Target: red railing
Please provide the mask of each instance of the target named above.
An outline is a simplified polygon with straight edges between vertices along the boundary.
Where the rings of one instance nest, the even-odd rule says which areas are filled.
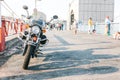
[[[18,33],[23,31],[23,26],[24,26],[22,21],[19,19],[14,19],[11,17],[6,17],[2,16],[2,21],[1,21],[2,23],[2,27],[0,27],[0,52],[5,50],[5,37],[9,36],[10,35],[14,35]]]

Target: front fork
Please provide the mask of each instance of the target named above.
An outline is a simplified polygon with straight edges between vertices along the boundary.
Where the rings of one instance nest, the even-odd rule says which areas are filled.
[[[23,56],[24,56],[27,50],[28,46],[29,45],[25,45],[24,49],[23,50]]]
[[[28,47],[28,45],[25,45],[23,52],[23,57],[25,55]],[[33,59],[35,55],[36,57],[35,51],[36,53],[36,46],[34,46],[34,53],[33,51],[31,55],[32,57]]]
[[[37,54],[39,50],[39,44],[40,40],[39,39],[38,43],[32,45],[34,45],[34,52],[31,54],[32,58],[37,57]],[[28,47],[28,44],[26,42],[24,45],[23,53],[23,57],[25,55]],[[31,45],[33,44],[31,43],[30,43]],[[40,52],[39,51],[39,53],[40,53]]]

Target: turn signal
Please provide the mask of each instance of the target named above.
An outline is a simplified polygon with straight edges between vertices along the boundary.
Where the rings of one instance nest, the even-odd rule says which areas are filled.
[[[46,29],[43,29],[42,32],[45,33],[46,33]]]
[[[33,41],[37,41],[37,37],[35,35],[33,38]]]

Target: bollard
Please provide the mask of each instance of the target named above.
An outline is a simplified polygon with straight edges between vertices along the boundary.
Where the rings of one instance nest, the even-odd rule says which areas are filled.
[[[18,32],[18,20],[17,18],[15,23],[14,21],[14,29],[16,35]]]
[[[4,31],[5,28],[4,27],[5,21],[2,21],[2,26],[0,28],[0,52],[4,51],[5,49],[5,31],[4,33],[5,29]]]
[[[20,32],[24,31],[23,30],[22,25],[23,27],[23,23],[20,23]]]
[[[1,17],[2,19],[1,14],[1,1],[2,1],[4,0],[0,0],[0,52],[4,50],[5,50],[5,41],[4,30],[2,21]]]

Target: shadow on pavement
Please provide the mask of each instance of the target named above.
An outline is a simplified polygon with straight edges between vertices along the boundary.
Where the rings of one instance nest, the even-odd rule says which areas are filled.
[[[99,60],[104,59],[106,59],[119,58],[120,56],[108,55],[94,55],[92,54],[94,49],[87,49],[89,50],[79,51],[70,51],[56,52],[46,55],[46,59],[45,57],[44,61],[49,61],[49,63],[41,64],[33,66],[31,66],[30,65],[29,70],[37,71],[42,70],[51,70],[53,71],[43,72],[45,73],[31,74],[34,75],[40,75],[42,79],[54,78],[58,77],[62,77],[76,75],[91,74],[89,75],[96,74],[106,74],[116,72],[119,70],[118,68],[110,66],[100,66],[92,67],[85,69],[87,68],[78,68],[79,66],[88,64],[99,63]],[[26,76],[30,76],[32,75],[28,75]],[[99,48],[94,48],[97,49]]]
[[[32,66],[28,69],[33,70],[42,70],[55,69],[66,68],[70,67],[74,67],[82,65],[95,63],[99,63],[99,60],[102,59],[106,59],[119,58],[120,56],[110,55],[93,55],[92,52],[93,54],[93,49],[87,49],[89,50],[79,51],[69,51],[55,52],[48,54],[44,57],[47,57],[43,60],[46,62],[50,62],[48,63],[38,65]],[[100,48],[96,48],[94,49],[98,49]]]
[[[0,56],[0,68],[7,60],[8,62],[9,57],[7,56],[8,57],[1,55]]]
[[[17,76],[5,77],[5,79],[8,78],[10,79],[14,77],[14,79],[20,78],[25,79],[40,80],[53,78],[69,76],[79,75],[90,74],[88,75],[99,74],[106,74],[116,72],[120,69],[117,68],[112,66],[97,66],[96,64],[96,67],[83,68],[82,66],[82,68],[79,66],[84,65],[96,63],[99,63],[99,60],[104,59],[106,59],[119,58],[120,56],[110,55],[93,55],[93,50],[98,49],[102,49],[100,48],[95,48],[93,49],[89,49],[81,51],[77,50],[78,51],[71,51],[55,52],[47,54],[45,60],[44,58],[44,62],[49,62],[47,63],[41,64],[33,66],[31,66],[30,65],[29,70],[34,71],[43,71],[43,70],[46,72],[39,72],[31,74],[19,75]],[[4,79],[3,77],[2,79]]]
[[[33,80],[42,80],[54,78],[61,77],[71,76],[80,75],[89,74],[87,75],[98,74],[103,74],[112,73],[118,71],[118,69],[114,67],[108,66],[102,66],[98,67],[94,67],[86,69],[82,68],[73,68],[61,70],[57,70],[46,72],[32,74],[24,75],[14,76],[8,77],[6,77],[9,79],[13,79],[13,78],[14,77],[15,80],[16,78],[16,80],[22,78],[22,80],[24,79],[25,80],[27,79],[28,80],[28,79]],[[6,78],[2,78],[2,79],[6,79]]]
[[[14,39],[7,42],[6,43],[6,48],[2,53],[1,51],[0,58],[0,67],[5,64],[8,60],[10,58],[14,55],[19,54],[23,51],[20,49],[15,48],[19,46],[24,43],[21,42],[23,41],[21,41],[17,38]]]

